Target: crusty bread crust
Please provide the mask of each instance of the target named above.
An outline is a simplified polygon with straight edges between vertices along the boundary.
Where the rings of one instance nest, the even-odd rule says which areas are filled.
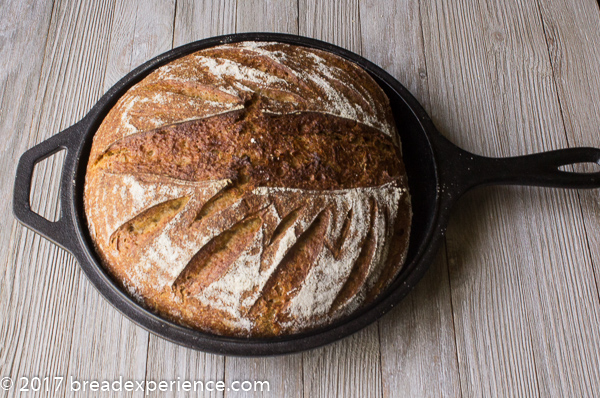
[[[387,97],[367,73],[352,63],[326,52],[283,44],[246,42],[219,46],[183,57],[159,68],[129,90],[108,113],[94,138],[86,176],[84,201],[90,234],[105,267],[138,301],[175,322],[217,334],[237,336],[272,336],[293,333],[323,325],[351,312],[375,298],[397,275],[405,259],[410,229],[411,207],[399,142]]]

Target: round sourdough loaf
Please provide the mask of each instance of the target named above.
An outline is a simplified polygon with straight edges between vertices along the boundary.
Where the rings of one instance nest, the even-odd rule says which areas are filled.
[[[409,238],[411,208],[400,144],[387,97],[370,76],[355,64],[323,51],[277,43],[245,42],[218,46],[185,56],[157,69],[126,92],[103,120],[94,138],[87,169],[84,202],[90,234],[105,268],[136,300],[170,320],[205,331],[229,336],[272,336],[293,333],[324,325],[373,300],[394,279],[404,262]]]

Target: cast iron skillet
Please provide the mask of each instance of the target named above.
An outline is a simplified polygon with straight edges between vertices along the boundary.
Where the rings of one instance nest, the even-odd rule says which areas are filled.
[[[413,96],[396,80],[382,69],[358,55],[328,43],[299,36],[267,33],[248,33],[222,36],[199,41],[171,50],[141,65],[118,82],[102,97],[81,121],[25,152],[19,161],[14,189],[14,213],[19,221],[72,253],[90,280],[111,304],[139,325],[154,333],[178,344],[213,353],[250,356],[273,355],[302,351],[330,343],[349,335],[372,323],[403,299],[424,274],[433,260],[444,234],[452,205],[463,193],[476,186],[494,184],[510,184],[576,188],[600,188],[600,172],[580,173],[561,171],[559,167],[579,163],[600,163],[600,148],[572,148],[531,155],[508,158],[488,158],[469,153],[457,147],[439,133],[426,113]],[[372,304],[329,326],[301,334],[267,339],[228,338],[205,333],[180,326],[159,317],[138,304],[118,287],[101,265],[88,233],[83,206],[84,178],[93,135],[107,113],[125,91],[156,68],[184,55],[220,44],[242,41],[274,41],[315,48],[331,52],[356,63],[369,72],[389,97],[403,145],[403,151],[413,206],[413,222],[406,264],[393,284]],[[31,210],[29,200],[34,164],[63,149],[67,151],[60,184],[61,218],[52,223]]]

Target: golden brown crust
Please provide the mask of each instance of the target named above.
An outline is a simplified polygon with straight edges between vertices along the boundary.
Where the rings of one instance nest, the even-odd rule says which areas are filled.
[[[85,208],[92,238],[107,270],[138,300],[171,320],[213,333],[243,336],[273,336],[308,329],[337,319],[376,297],[398,273],[406,253],[411,215],[404,168],[389,105],[381,89],[362,69],[333,55],[316,50],[273,43],[238,43],[200,51],[161,67],[130,89],[107,115],[94,138],[85,185]]]
[[[111,144],[94,165],[112,173],[152,173],[182,180],[193,181],[229,179],[235,181],[243,176],[253,186],[283,187],[316,190],[350,189],[360,187],[379,186],[393,181],[402,175],[402,165],[397,154],[397,150],[391,139],[375,129],[357,122],[331,115],[312,112],[278,115],[264,113],[257,107],[162,127],[150,131],[128,136]]]

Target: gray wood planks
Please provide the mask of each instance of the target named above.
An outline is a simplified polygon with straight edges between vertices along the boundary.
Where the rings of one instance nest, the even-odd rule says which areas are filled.
[[[6,264],[8,270],[14,277],[10,282],[11,299],[9,303],[8,320],[15,328],[4,341],[10,353],[5,363],[10,364],[13,376],[64,375],[68,373],[74,326],[78,316],[76,303],[79,286],[80,271],[72,257],[52,244],[33,233],[17,226],[12,248],[17,249]],[[43,33],[38,32],[44,39],[42,48],[16,49],[24,52],[13,55],[17,60],[25,54],[36,64],[36,56],[43,66],[38,82],[37,95],[30,93],[36,107],[29,113],[35,115],[30,129],[24,134],[14,134],[15,130],[10,131],[13,137],[28,138],[27,147],[49,137],[79,119],[93,103],[98,94],[98,81],[87,77],[101,68],[105,55],[106,44],[101,41],[107,30],[106,18],[111,14],[104,11],[107,4],[99,3],[94,6],[82,7],[56,4],[45,11],[49,14],[38,16],[38,22],[25,19],[31,26],[22,29],[39,29],[37,24],[47,20],[50,24],[42,25]],[[46,168],[41,170],[41,181],[56,179],[58,170],[56,162],[46,162]],[[56,212],[56,196],[46,198],[48,208]],[[9,174],[14,177],[14,170],[8,166]],[[91,62],[82,66],[83,58]],[[86,36],[84,32],[90,32],[93,37]]]
[[[600,9],[594,0],[573,3],[562,1],[554,1],[550,3],[538,2],[543,24],[566,133],[566,138],[569,146],[589,146],[600,147],[599,123],[600,119],[600,52],[597,45],[600,35]],[[571,355],[576,358],[561,358],[563,363],[556,364],[554,377],[560,377],[561,384],[580,383],[579,390],[584,395],[595,395],[598,389],[600,361],[597,336],[598,318],[585,306],[574,309],[583,320],[571,323],[565,330],[565,336],[571,340],[563,355]],[[597,295],[600,282],[600,190],[577,192],[577,198],[582,210],[583,228],[579,227],[572,239],[576,244],[578,251],[570,251],[573,278],[569,282],[575,284],[573,294],[581,295],[580,289],[590,289],[585,292],[585,297]],[[587,246],[594,273],[585,268],[582,276],[577,275],[580,271],[578,265],[583,257],[588,255],[587,250],[580,250],[579,244]],[[599,170],[598,166],[575,168],[579,170]],[[572,230],[565,230],[564,234],[571,235]],[[595,278],[595,286],[591,286],[591,278]],[[581,286],[580,278],[584,278],[583,286]],[[562,392],[570,391],[563,387]],[[570,311],[572,307],[564,310]]]
[[[600,275],[600,198],[598,190],[574,192],[548,189],[503,187],[484,189],[470,194],[459,203],[449,229],[446,248],[416,290],[387,317],[358,334],[327,347],[300,354],[274,358],[233,358],[195,352],[150,335],[115,311],[89,284],[70,255],[15,223],[10,211],[10,189],[0,207],[0,241],[9,249],[0,253],[0,375],[71,374],[77,378],[152,380],[269,380],[271,393],[208,393],[204,396],[468,396],[493,395],[594,396],[600,383],[600,348],[598,282]],[[303,1],[176,1],[147,3],[108,1],[79,4],[2,2],[0,29],[0,72],[0,162],[4,186],[12,186],[15,162],[24,150],[76,122],[108,87],[140,63],[165,50],[200,38],[239,31],[273,31],[298,33],[326,40],[362,54],[396,76],[425,106],[442,132],[468,150],[492,156],[508,156],[570,146],[599,146],[600,96],[600,11],[595,1],[561,0],[509,3],[497,0],[432,2],[415,0],[392,4],[379,0],[331,2]],[[60,174],[60,158],[55,156],[37,167],[33,205],[49,217],[58,217],[57,196],[53,193]]]
[[[236,15],[237,17],[236,6],[237,2],[234,0],[224,0],[217,2],[209,0],[191,1],[193,0],[178,0],[177,4],[174,35],[173,40],[174,47],[180,46],[190,42],[214,36],[226,34],[235,33]]]
[[[298,6],[297,1],[291,0],[245,0],[243,1],[237,1],[237,6],[236,25],[235,29],[237,33],[248,32],[276,32],[298,34]]]
[[[144,380],[147,373],[148,343],[149,336],[147,332],[131,322],[115,309],[95,291],[83,275],[80,284],[81,291],[78,297],[78,304],[84,315],[78,318],[71,357],[71,374],[76,374],[83,379],[99,379],[118,380],[120,375],[125,380]],[[119,1],[114,4],[110,34],[106,39],[109,44],[105,71],[101,74],[104,93],[118,80],[132,69],[154,56],[171,48],[173,27],[174,2],[149,2],[143,7],[134,2]],[[139,391],[128,394],[134,396],[140,396],[144,393]],[[115,352],[123,354],[115,356]],[[148,13],[151,8],[154,12]]]
[[[2,134],[0,164],[3,171],[0,175],[3,187],[12,187],[13,183],[16,161],[21,154],[31,143],[29,135],[39,82],[47,33],[50,23],[52,5],[39,3],[34,1],[8,2],[0,4],[0,13],[5,19],[0,26],[0,57],[3,61],[0,65],[0,86],[2,90],[0,105],[0,134]],[[30,275],[14,265],[20,263],[21,251],[26,245],[26,234],[29,239],[27,245],[32,246],[35,235],[16,225],[12,213],[12,191],[5,188],[0,209],[0,242],[4,250],[0,251],[0,350],[0,374],[14,377],[18,376],[26,364],[21,362],[23,352],[27,350],[26,327],[32,316],[29,312],[33,299],[26,291],[16,287],[26,286]],[[20,56],[24,53],[35,54],[27,59]],[[18,131],[23,134],[13,134]]]
[[[595,380],[583,381],[572,374],[585,356],[578,334],[579,325],[594,324],[598,311],[598,299],[585,240],[580,208],[574,192],[531,188],[497,188],[472,193],[460,203],[447,235],[452,297],[463,395],[584,395]],[[475,6],[467,2],[454,1],[441,4],[426,3],[423,21],[433,118],[440,129],[467,149],[490,155],[503,156],[535,152],[567,146],[543,29],[536,5],[489,1]],[[599,338],[596,330],[587,330],[591,337],[585,346],[594,355]]]

